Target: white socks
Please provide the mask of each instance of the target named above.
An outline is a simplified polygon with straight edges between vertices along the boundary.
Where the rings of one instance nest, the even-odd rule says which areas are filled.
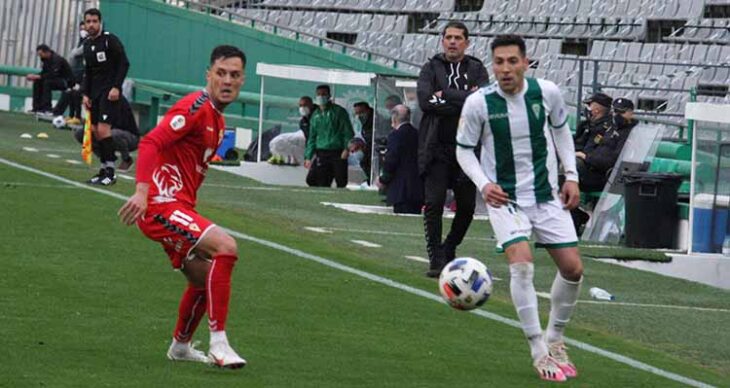
[[[210,334],[210,342],[211,344],[219,342],[228,343],[227,337],[225,331],[211,331]]]
[[[546,331],[546,339],[547,343],[553,343],[562,341],[565,327],[569,321],[576,304],[583,278],[575,282],[564,279],[558,270],[551,289],[551,308],[549,322]]]
[[[536,360],[548,354],[548,350],[542,335],[541,325],[539,320],[537,296],[535,290],[533,282],[534,272],[534,263],[524,262],[510,265],[510,290],[513,303],[515,307],[525,335],[527,337],[533,360]]]

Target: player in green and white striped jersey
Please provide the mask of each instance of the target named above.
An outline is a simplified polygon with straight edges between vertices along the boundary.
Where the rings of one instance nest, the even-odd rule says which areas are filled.
[[[567,377],[577,377],[577,370],[565,351],[563,332],[574,309],[581,285],[583,268],[577,246],[577,238],[569,210],[577,206],[579,198],[578,177],[572,137],[567,124],[567,110],[558,87],[551,81],[524,77],[528,66],[524,40],[518,36],[502,35],[492,41],[492,67],[497,83],[479,90],[468,97],[462,110],[457,136],[457,159],[462,169],[472,180],[486,202],[490,220],[499,243],[505,251],[510,265],[510,288],[512,299],[531,350],[533,365],[543,380],[565,381]],[[532,252],[527,241],[534,232],[536,245],[546,247],[559,268],[552,287],[550,319],[544,336],[539,320],[536,294],[533,283],[534,270]],[[562,165],[566,180],[560,191],[558,187],[558,155]],[[481,141],[481,163],[472,151]]]

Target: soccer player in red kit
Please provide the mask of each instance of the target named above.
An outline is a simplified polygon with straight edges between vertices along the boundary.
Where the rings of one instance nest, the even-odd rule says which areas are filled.
[[[209,362],[221,367],[240,368],[247,363],[229,345],[225,330],[231,287],[231,276],[237,257],[236,241],[221,229],[195,211],[197,190],[201,186],[209,163],[223,138],[224,128],[223,109],[237,98],[244,81],[245,54],[236,47],[223,45],[213,49],[206,75],[207,85],[204,90],[192,93],[179,100],[166,114],[162,121],[140,141],[136,177],[136,191],[119,211],[120,220],[127,225],[135,223],[148,238],[161,243],[175,269],[181,270],[189,282],[180,302],[178,319],[167,355],[170,360]],[[210,344],[208,356],[191,345],[192,335],[207,310],[209,320]]]

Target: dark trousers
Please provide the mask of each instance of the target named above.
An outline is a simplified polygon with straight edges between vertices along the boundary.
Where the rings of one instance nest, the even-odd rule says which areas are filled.
[[[130,153],[134,151],[138,148],[139,136],[133,134],[133,133],[120,129],[112,128],[112,139],[114,147],[114,151],[119,152],[122,160],[127,161],[131,159]],[[95,155],[101,159],[101,145],[96,139],[92,139],[92,149]],[[83,143],[83,139],[84,131],[82,127],[74,132],[74,137],[79,143]],[[116,161],[116,155],[114,155],[111,161]]]
[[[57,104],[53,109],[53,114],[56,116],[63,115],[67,108],[70,107],[69,116],[70,117],[81,119],[81,111],[82,95],[80,91],[68,90],[63,92],[60,99]]]
[[[594,170],[582,159],[578,158],[576,166],[579,176],[579,187],[581,191],[586,192],[602,191],[607,181],[608,177],[606,173]]]
[[[52,90],[66,90],[66,82],[64,79],[56,78],[54,79],[40,79],[33,82],[33,110],[37,112],[51,111],[52,109],[51,103],[52,97]]]
[[[393,212],[397,214],[421,214],[422,207],[421,203],[415,202],[404,202],[402,203],[398,203],[393,205]]]
[[[457,164],[436,160],[429,167],[428,171],[424,177],[425,199],[424,224],[426,244],[429,260],[451,260],[456,248],[462,241],[473,219],[475,208],[476,189],[473,183],[461,170]],[[453,189],[457,210],[449,232],[442,245],[442,219],[447,189]]]
[[[334,179],[338,188],[343,188],[347,185],[348,177],[348,168],[347,159],[341,159],[342,150],[316,150],[314,159],[306,178],[307,185],[314,187],[331,187],[332,181]]]

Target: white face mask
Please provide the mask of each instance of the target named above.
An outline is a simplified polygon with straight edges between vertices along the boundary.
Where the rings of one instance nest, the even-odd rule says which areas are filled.
[[[85,30],[80,30],[79,34],[81,39],[86,39],[84,38],[88,37],[88,32]]]
[[[299,107],[299,112],[301,116],[308,116],[310,112],[310,109],[307,107]]]

